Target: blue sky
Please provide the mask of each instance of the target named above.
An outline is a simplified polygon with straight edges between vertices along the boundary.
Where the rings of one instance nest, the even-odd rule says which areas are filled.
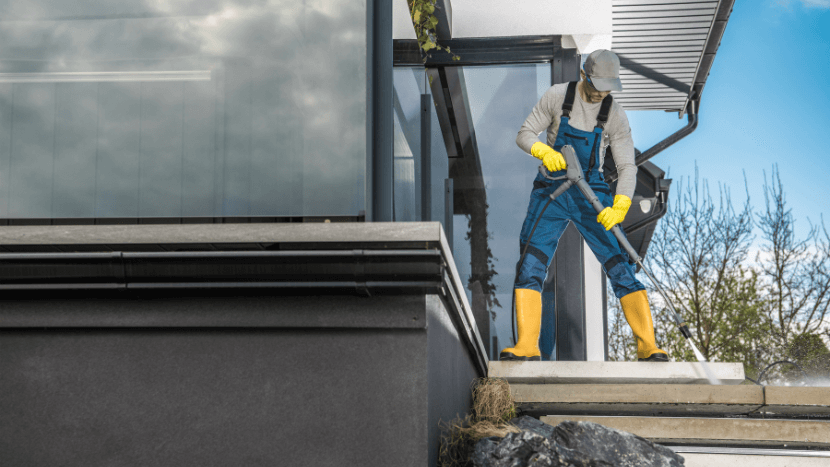
[[[830,146],[827,140],[830,121],[830,0],[737,0],[702,95],[699,126],[696,131],[654,158],[653,162],[668,172],[669,178],[694,177],[696,163],[701,177],[706,178],[714,190],[720,182],[731,189],[735,205],[745,199],[743,171],[748,181],[750,199],[756,211],[764,206],[763,190],[764,170],[769,179],[773,164],[778,164],[787,202],[796,219],[796,233],[804,236],[808,227],[807,219],[818,223],[821,214],[830,228]],[[643,151],[684,125],[687,119],[679,120],[676,113],[641,111],[628,113],[636,148]]]

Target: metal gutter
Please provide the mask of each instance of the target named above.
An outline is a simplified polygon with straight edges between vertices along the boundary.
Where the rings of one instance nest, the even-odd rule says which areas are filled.
[[[712,22],[696,72],[692,82],[693,88],[680,114],[681,117],[687,110],[689,105],[695,100],[699,100],[709,74],[724,33],[725,29],[734,6],[734,0],[719,0],[714,20]],[[693,110],[697,113],[697,108]]]
[[[691,108],[687,108],[687,125],[653,146],[635,158],[635,163],[638,167],[656,155],[690,134],[696,129],[699,121],[698,113],[699,105],[699,100],[693,100],[691,104]]]
[[[691,107],[687,109],[687,124],[683,127],[640,154],[635,159],[635,163],[638,167],[653,157],[690,134],[697,128],[699,120],[698,114],[699,100],[694,100]],[[608,183],[615,182],[618,178],[618,171],[615,169],[608,173],[605,178]]]

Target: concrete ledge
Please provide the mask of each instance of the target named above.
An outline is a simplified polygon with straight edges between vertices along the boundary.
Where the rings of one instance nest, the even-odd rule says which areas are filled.
[[[830,451],[813,449],[808,450],[788,449],[773,449],[760,447],[752,448],[744,448],[688,446],[666,446],[682,456],[685,460],[686,467],[810,467],[827,466],[830,462]]]
[[[661,444],[684,443],[702,443],[732,445],[736,444],[795,447],[830,447],[830,421],[818,421],[769,419],[684,418],[652,417],[611,417],[589,416],[544,416],[539,420],[554,426],[566,420],[579,421],[588,421],[635,434]]]
[[[751,413],[762,407],[764,399],[763,391],[760,386],[739,385],[723,386],[678,384],[670,385],[636,384],[632,385],[532,384],[513,384],[510,389],[518,407],[525,413],[537,415],[557,414],[564,415],[613,414],[698,415],[709,414],[730,415]]]
[[[518,407],[526,414],[540,416],[552,414],[565,415],[642,415],[713,416],[763,414],[780,417],[807,416],[826,418],[830,413],[830,388],[820,387],[764,387],[753,385],[723,385],[719,386],[690,384],[626,384],[622,385],[592,384],[511,384],[511,391]]]
[[[659,363],[647,362],[512,362],[490,361],[489,366],[489,376],[506,378],[509,383],[530,384],[709,384],[700,362],[683,362]],[[710,368],[723,385],[736,385],[742,383],[745,379],[742,363],[709,363]]]
[[[441,293],[450,304],[453,320],[474,354],[481,374],[487,372],[487,351],[456,267],[440,222],[395,222],[379,223],[345,222],[341,223],[168,224],[17,226],[6,226],[0,230],[0,289],[45,297],[41,290],[104,290],[235,289],[282,289],[298,295],[317,295],[321,289],[341,294],[371,295],[374,290],[391,293],[420,294]]]
[[[680,453],[685,460],[684,467],[797,467],[826,467],[830,462],[829,458],[815,457],[785,456],[779,455],[772,456],[768,455],[745,455],[723,454]]]
[[[437,222],[357,223],[301,223],[295,224],[273,223],[241,224],[156,224],[110,225],[4,226],[0,231],[0,246],[20,245],[129,244],[149,244],[170,243],[193,244],[240,243],[246,244],[295,242],[299,243],[402,242],[439,242],[441,238],[441,225]]]

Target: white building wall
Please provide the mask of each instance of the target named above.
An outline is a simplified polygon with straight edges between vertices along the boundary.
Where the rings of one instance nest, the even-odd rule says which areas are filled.
[[[610,49],[613,31],[612,18],[612,0],[515,0],[508,2],[501,0],[444,0],[451,3],[452,13],[451,29],[453,38],[474,38],[549,35],[563,35],[563,48],[576,48],[581,53],[585,54],[600,48]],[[393,39],[416,39],[406,0],[394,0],[393,10]]]

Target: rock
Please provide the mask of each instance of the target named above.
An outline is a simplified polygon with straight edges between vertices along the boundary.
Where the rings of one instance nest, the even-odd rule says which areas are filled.
[[[494,437],[484,438],[476,444],[472,458],[473,464],[477,467],[523,467],[527,466],[538,467],[608,467],[614,465],[606,462],[595,460],[585,454],[551,443],[548,438],[532,431],[527,430],[520,433],[510,433],[503,438]]]
[[[509,422],[512,424],[523,430],[531,431],[541,435],[548,439],[552,439],[555,431],[555,427],[530,416],[522,416],[513,419]]]
[[[476,467],[605,467],[609,466],[630,467],[638,466],[679,467],[683,465],[684,459],[672,451],[635,435],[588,422],[573,422],[567,421],[553,427],[529,416],[521,416],[510,422],[524,431],[520,433],[511,433],[503,438],[491,437],[482,439],[476,444],[471,460]]]
[[[623,467],[646,466],[663,467],[681,467],[684,463],[684,458],[665,447],[654,443],[636,435],[589,422],[580,422],[566,421],[561,423],[554,428],[554,435],[551,441],[567,448],[590,454],[593,458],[613,463],[613,465]]]

